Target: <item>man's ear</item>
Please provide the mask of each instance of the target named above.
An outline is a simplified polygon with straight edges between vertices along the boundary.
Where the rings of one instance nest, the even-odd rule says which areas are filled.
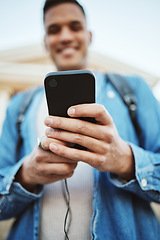
[[[89,34],[88,38],[89,42],[88,40],[88,44],[89,46],[92,42],[92,38],[93,36],[91,31],[88,31],[88,36]]]
[[[47,52],[48,50],[48,46],[47,42],[46,35],[44,35],[44,45]]]

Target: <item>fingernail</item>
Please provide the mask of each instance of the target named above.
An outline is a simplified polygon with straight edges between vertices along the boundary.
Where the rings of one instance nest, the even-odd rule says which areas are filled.
[[[59,148],[54,144],[52,142],[50,145],[50,150],[55,151]]]
[[[54,129],[52,128],[48,128],[50,129],[46,129],[46,134],[48,137],[52,137],[54,132]]]
[[[48,117],[48,118],[45,119],[45,125],[47,126],[51,126],[53,123],[53,119]]]
[[[75,108],[70,108],[68,111],[69,116],[70,115],[74,115],[75,113]]]

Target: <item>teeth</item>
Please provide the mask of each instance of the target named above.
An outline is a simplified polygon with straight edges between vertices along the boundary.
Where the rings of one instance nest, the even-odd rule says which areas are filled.
[[[74,53],[75,51],[75,49],[73,48],[66,48],[62,50],[62,53],[66,55],[70,55]]]

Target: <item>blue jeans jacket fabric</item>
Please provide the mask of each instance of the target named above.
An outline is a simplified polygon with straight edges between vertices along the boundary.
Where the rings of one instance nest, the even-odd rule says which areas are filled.
[[[121,239],[126,240],[130,239],[135,240],[160,240],[160,226],[150,206],[150,202],[153,201],[160,203],[160,105],[156,100],[147,84],[139,77],[131,76],[126,77],[129,83],[132,87],[137,97],[138,101],[137,119],[142,131],[140,138],[138,139],[131,121],[128,110],[117,93],[109,82],[106,81],[103,74],[96,72],[96,102],[104,105],[112,117],[118,130],[119,134],[131,147],[134,155],[136,179],[130,181],[126,183],[122,182],[115,174],[106,173],[93,169],[94,179],[93,214],[91,221],[91,239],[100,240],[106,239],[111,240]],[[36,112],[45,90],[43,89],[37,93],[28,110],[21,128],[23,140],[24,139],[19,161],[16,160],[16,144],[17,140],[16,119],[19,106],[23,96],[23,93],[18,94],[12,98],[8,108],[0,141],[0,195],[2,195],[0,202],[0,220],[15,218],[14,224],[8,237],[9,240],[15,240],[19,239],[28,240],[38,240],[41,206],[41,201],[43,194],[43,186],[40,186],[36,195],[25,190],[19,183],[14,182],[14,176],[22,165],[24,157],[30,153],[37,144],[36,123]],[[112,97],[108,97],[111,90],[113,92]],[[139,141],[142,147],[138,147]]]

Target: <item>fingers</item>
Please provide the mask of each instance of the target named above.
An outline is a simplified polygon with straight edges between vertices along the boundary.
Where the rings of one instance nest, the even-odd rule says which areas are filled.
[[[41,145],[44,150],[49,150],[49,146],[53,141],[54,143],[54,141],[63,145],[67,144],[66,143],[56,139],[44,137],[41,141]]]
[[[45,151],[37,147],[36,147],[32,153],[26,157],[21,169],[21,176],[20,178],[23,183],[22,185],[24,185],[26,189],[30,189],[32,185],[33,186],[34,186],[38,184],[46,184],[60,180],[67,178],[72,176],[75,169],[77,165],[77,162],[75,161],[70,160],[57,155],[50,151]]]
[[[45,119],[45,125],[54,129],[62,129],[66,131],[77,133],[98,139],[105,140],[106,140],[106,136],[112,135],[112,133],[110,133],[111,129],[110,127],[113,125],[113,121],[111,117],[107,111],[102,105],[94,104],[81,104],[83,105],[78,105],[70,108],[67,113],[73,118],[66,118],[51,116]],[[88,117],[95,118],[97,122],[97,124],[77,119],[80,117]],[[105,126],[105,129],[102,127]]]
[[[75,118],[84,117],[90,117],[95,118],[95,119],[98,123],[103,125],[107,125],[112,123],[112,119],[111,117],[104,106],[99,104],[80,104],[82,105],[77,105],[72,107],[68,109],[68,115],[71,117],[77,117]]]
[[[32,159],[33,158],[37,169],[38,167],[38,166],[44,163],[49,163],[47,164],[55,163],[53,164],[60,163],[65,163],[70,164],[75,163],[75,160],[74,162],[70,159],[67,159],[57,155],[50,151],[46,151],[43,150],[38,147],[36,147],[33,153]],[[51,141],[51,143],[57,143],[61,144],[60,141]],[[50,150],[50,148],[48,149]]]
[[[46,131],[46,136],[49,137],[63,141],[68,142],[75,144],[77,144],[85,147],[91,151],[96,152],[102,154],[106,153],[108,145],[103,141],[100,141],[94,138],[89,137],[84,135],[72,133],[73,132],[63,131],[62,131],[58,129],[54,129],[48,128]],[[110,141],[109,137],[107,138],[108,142]]]
[[[47,164],[49,163],[44,163],[37,166],[37,171],[38,175],[47,177],[48,176],[53,175],[51,176],[56,175],[62,176],[67,175],[73,173],[74,169],[76,168],[77,164],[76,162],[72,163],[51,163]]]
[[[53,132],[56,128],[57,130],[59,129],[87,136],[97,139],[104,140],[108,141],[112,136],[113,135],[112,128],[111,129],[108,125],[104,127],[104,126],[92,123],[77,119],[71,118],[67,118],[57,117],[49,116],[45,121],[46,125],[54,130],[52,130]],[[49,137],[54,137],[53,135],[46,135]],[[60,139],[63,140],[65,139]],[[47,133],[49,134],[49,132]]]
[[[44,150],[46,157],[44,161],[44,158],[41,156],[35,156],[34,172],[33,177],[38,184],[46,184],[61,180],[72,176],[75,169],[77,165],[77,162],[74,161],[74,162],[70,160],[56,155],[51,152],[49,153],[48,151],[47,154]],[[33,171],[32,169],[30,172],[31,175],[31,171]]]
[[[63,146],[55,143],[51,143],[53,144],[50,144],[50,150],[54,153],[65,158],[68,158],[74,161],[82,161],[89,164],[90,165],[94,167],[96,167],[100,166],[104,163],[105,159],[103,155],[87,151],[80,150],[72,148],[66,147],[68,146]]]
[[[62,180],[68,178],[69,178],[73,175],[74,171],[70,171],[69,173],[63,174],[38,174],[35,173],[34,177],[33,178],[32,174],[30,174],[34,182],[35,183],[39,185],[39,184],[43,184],[42,185],[51,183]],[[60,165],[59,167],[61,167]]]
[[[82,161],[100,170],[104,170],[104,163],[111,152],[110,147],[115,137],[115,126],[113,121],[111,117],[107,111],[102,105],[94,104],[83,104],[74,106],[68,109],[68,114],[71,118],[66,118],[54,116],[50,116],[45,119],[45,126],[49,127],[46,131],[46,135],[48,139],[52,139],[67,143],[67,145],[63,145],[56,142],[48,142],[48,146],[50,150],[53,153],[58,156],[65,159],[70,159],[70,161]],[[78,144],[87,148],[89,150],[81,150],[73,148],[68,147],[68,143]],[[91,118],[95,118],[97,123],[93,123],[78,119],[84,117]]]

